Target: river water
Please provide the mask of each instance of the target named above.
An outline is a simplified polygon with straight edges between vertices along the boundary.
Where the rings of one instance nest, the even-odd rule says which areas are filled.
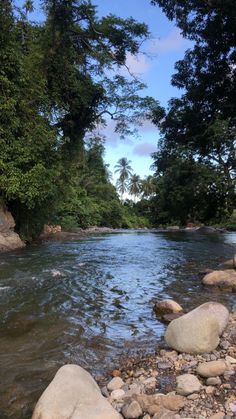
[[[53,242],[42,245],[33,245],[16,252],[1,254],[0,261],[0,418],[26,419],[31,417],[33,407],[39,396],[58,368],[65,363],[77,363],[96,374],[115,365],[120,355],[138,350],[153,350],[164,332],[164,326],[157,319],[153,311],[153,306],[156,299],[171,298],[176,299],[187,311],[206,301],[217,300],[232,308],[236,301],[235,294],[214,293],[202,287],[198,274],[199,270],[206,268],[216,268],[221,261],[231,258],[236,249],[236,233],[220,233],[202,234],[194,232],[145,233],[137,232],[124,232],[114,234],[90,237],[76,242]]]

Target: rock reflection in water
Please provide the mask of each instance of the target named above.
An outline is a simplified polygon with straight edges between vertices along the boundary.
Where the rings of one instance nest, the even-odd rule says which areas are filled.
[[[209,290],[203,288],[198,276],[198,271],[206,268],[215,268],[222,260],[230,258],[235,250],[236,234],[212,234],[204,235],[193,233],[137,233],[133,232],[107,235],[76,242],[62,243],[51,243],[41,246],[32,246],[23,250],[1,255],[0,274],[0,369],[1,379],[0,418],[26,419],[30,417],[35,402],[58,368],[65,363],[77,363],[95,373],[103,371],[117,357],[126,351],[152,349],[165,328],[157,319],[153,311],[154,298],[174,298],[187,310],[209,300],[217,300],[229,306],[233,304],[233,296],[226,294],[214,294]],[[169,383],[162,383],[164,387]]]

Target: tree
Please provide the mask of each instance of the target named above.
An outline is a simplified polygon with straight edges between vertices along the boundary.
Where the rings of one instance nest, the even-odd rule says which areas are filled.
[[[141,187],[142,197],[144,198],[148,198],[155,194],[156,190],[156,185],[155,178],[151,175],[147,176],[141,181]]]
[[[171,162],[162,173],[158,175],[158,158],[157,163],[157,169],[156,173],[157,179],[156,195],[152,200],[154,204],[155,224],[162,224],[171,223],[184,225],[188,222],[208,222],[209,220],[217,222],[219,220],[227,217],[227,202],[229,192],[225,184],[225,180],[223,175],[218,169],[213,166],[197,162],[192,158],[187,159],[180,156],[172,157]]]
[[[141,190],[141,180],[140,176],[136,174],[132,174],[130,177],[129,182],[129,191],[130,195],[134,196],[134,199],[135,201],[140,194]]]
[[[116,121],[116,130],[121,135],[135,131],[134,124],[142,123],[143,117],[150,117],[157,104],[153,99],[138,95],[145,85],[136,80],[117,75],[117,70],[126,64],[127,53],[137,54],[141,43],[149,36],[147,26],[132,19],[124,19],[111,15],[98,18],[96,7],[88,0],[44,0],[44,7],[47,20],[39,25],[29,20],[29,14],[33,6],[32,0],[27,0],[22,7],[14,10],[10,0],[3,0],[0,5],[0,55],[1,61],[0,84],[1,95],[0,102],[0,195],[13,213],[17,223],[17,229],[29,238],[42,229],[42,224],[57,217],[57,208],[62,208],[62,199],[71,203],[72,212],[80,205],[85,196],[94,197],[95,193],[112,197],[117,200],[116,190],[107,180],[107,168],[103,161],[101,144],[92,144],[88,151],[86,147],[86,138],[98,124],[105,123],[108,115]],[[92,172],[93,158],[97,161],[98,167]],[[100,181],[99,186],[95,181],[95,170]]]
[[[119,177],[117,181],[117,187],[120,193],[122,198],[128,187],[128,180],[129,178],[132,174],[133,170],[130,164],[132,162],[131,161],[124,157],[122,158],[120,158],[115,166],[115,173],[119,173]]]
[[[230,214],[235,204],[235,171],[236,161],[235,148],[236,120],[235,116],[236,106],[236,70],[235,66],[236,46],[236,35],[235,22],[236,14],[233,1],[223,2],[216,0],[206,2],[193,0],[188,2],[181,0],[153,0],[151,4],[158,4],[166,14],[169,19],[176,21],[184,36],[194,42],[192,48],[186,51],[184,59],[177,62],[175,67],[176,71],[172,78],[172,85],[184,90],[181,97],[171,99],[164,118],[158,114],[154,118],[161,131],[162,139],[160,143],[158,152],[155,157],[159,167],[167,171],[167,164],[175,164],[177,156],[181,155],[185,160],[188,155],[196,164],[205,165],[207,169],[215,170],[224,182],[227,199],[219,200],[217,205],[223,205],[226,214]],[[217,212],[222,214],[223,210]]]

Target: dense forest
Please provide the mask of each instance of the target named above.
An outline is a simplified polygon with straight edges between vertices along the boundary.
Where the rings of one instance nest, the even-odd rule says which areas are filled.
[[[144,84],[131,75],[125,78],[119,70],[126,67],[127,53],[137,55],[141,45],[150,35],[146,24],[110,15],[98,18],[96,6],[87,0],[43,0],[42,5],[45,16],[44,23],[34,23],[29,18],[34,5],[32,0],[27,0],[21,9],[13,0],[2,0],[0,4],[0,189],[0,199],[9,209],[15,218],[17,231],[28,241],[37,236],[45,223],[58,224],[68,230],[95,225],[117,227],[146,227],[177,223],[183,225],[189,222],[214,223],[229,223],[236,204],[235,193],[236,159],[235,149],[236,121],[236,34],[234,1],[218,1],[147,0],[147,7],[160,6],[170,20],[174,20],[184,36],[193,41],[193,49],[187,50],[183,60],[176,63],[176,71],[171,82],[183,92],[181,98],[172,98],[167,109],[163,109],[157,100],[143,95]],[[115,130],[123,139],[134,134],[146,118],[152,121],[160,134],[157,150],[153,155],[153,175],[142,179],[133,172],[129,161],[121,156],[115,169],[119,175],[116,188],[111,181],[109,167],[104,163],[105,139],[94,134],[97,124],[105,125],[108,117],[115,121]],[[127,190],[133,199],[124,200],[124,194]]]

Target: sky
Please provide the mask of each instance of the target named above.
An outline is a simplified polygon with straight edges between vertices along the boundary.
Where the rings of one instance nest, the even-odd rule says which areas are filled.
[[[129,55],[127,60],[127,64],[132,72],[148,86],[143,93],[153,97],[159,101],[161,105],[166,107],[170,98],[182,94],[179,90],[171,86],[171,77],[174,72],[174,66],[176,61],[183,58],[185,50],[191,46],[191,42],[183,38],[174,23],[169,21],[159,7],[151,5],[149,0],[94,0],[93,3],[97,5],[98,16],[102,16],[110,13],[115,14],[123,18],[132,17],[138,21],[143,22],[147,24],[151,33],[151,38],[142,45],[142,51],[146,55],[140,54],[137,58]],[[128,138],[122,141],[113,130],[113,124],[108,122],[107,128],[103,131],[107,138],[105,160],[110,166],[110,171],[114,172],[114,166],[121,157],[126,157],[132,162],[131,165],[135,173],[139,174],[142,178],[152,173],[150,167],[153,161],[150,154],[156,150],[159,136],[158,131],[150,122],[145,123],[139,130],[139,138]],[[35,11],[32,19],[39,20],[43,19],[39,6],[40,0],[34,0]],[[22,4],[24,0],[18,0],[18,4]],[[114,175],[114,182],[116,179],[116,175]]]

